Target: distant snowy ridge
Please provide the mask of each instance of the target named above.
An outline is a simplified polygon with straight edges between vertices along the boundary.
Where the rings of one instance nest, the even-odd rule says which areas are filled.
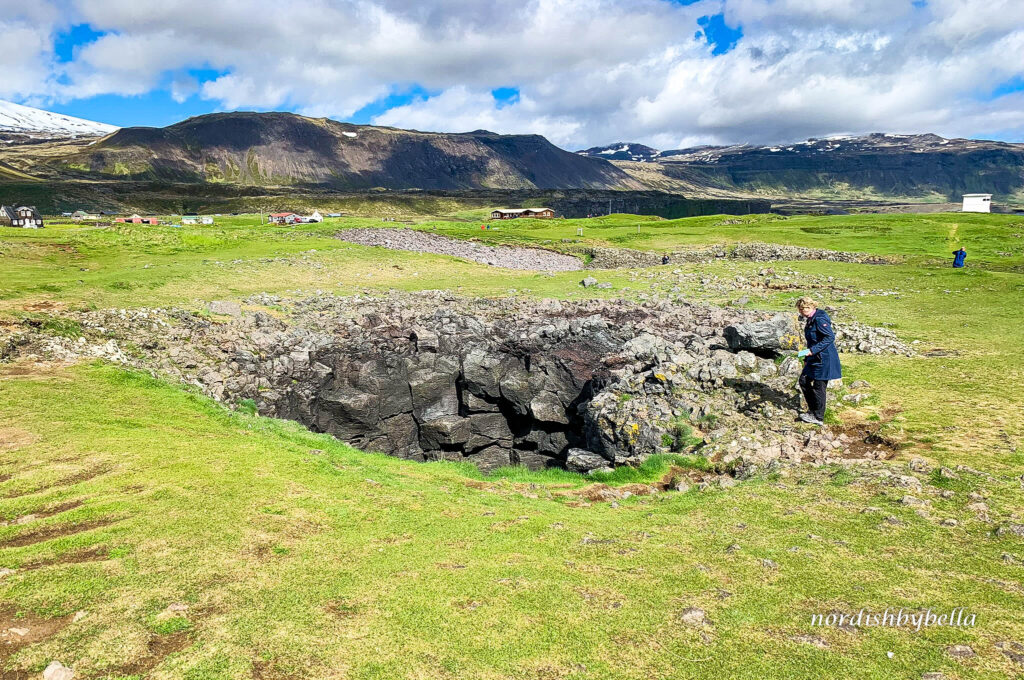
[[[48,138],[53,137],[101,136],[117,131],[119,127],[64,115],[0,100],[0,133],[6,133]]]

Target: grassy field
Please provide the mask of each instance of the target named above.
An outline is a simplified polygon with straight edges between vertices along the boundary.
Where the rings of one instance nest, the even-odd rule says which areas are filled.
[[[35,677],[53,659],[75,668],[76,678],[541,678],[837,677],[914,678],[939,670],[948,678],[1009,678],[1024,670],[995,644],[1024,640],[1024,538],[994,535],[995,527],[1024,521],[1020,475],[1024,472],[1021,311],[1024,307],[1024,219],[995,215],[697,218],[671,221],[623,216],[587,220],[515,221],[482,232],[473,212],[456,221],[422,221],[414,227],[467,238],[559,248],[591,244],[658,251],[753,240],[902,256],[901,264],[881,266],[819,262],[682,264],[643,270],[596,271],[609,290],[582,289],[580,272],[550,275],[500,270],[448,258],[360,247],[331,238],[340,227],[397,225],[351,218],[296,228],[259,227],[251,217],[224,218],[214,228],[52,226],[38,233],[0,228],[0,325],[90,307],[202,306],[209,299],[242,299],[257,291],[286,295],[445,288],[471,295],[595,296],[636,297],[678,290],[686,298],[724,303],[744,293],[703,283],[753,276],[767,266],[793,271],[796,282],[833,281],[805,290],[752,290],[748,307],[784,310],[804,291],[835,308],[834,319],[883,325],[941,357],[844,357],[846,377],[869,380],[879,398],[870,406],[838,412],[844,422],[884,418],[906,444],[890,468],[906,476],[910,459],[976,469],[951,480],[924,473],[922,493],[892,485],[869,469],[801,469],[719,490],[631,498],[617,503],[581,503],[576,491],[588,481],[567,473],[506,471],[488,479],[456,463],[414,464],[358,451],[295,425],[228,410],[188,390],[107,365],[0,365],[0,542],[0,623],[0,660],[8,677]],[[899,610],[944,612],[962,606],[977,616],[970,628],[863,628],[853,631],[811,626],[814,613]],[[662,460],[610,483],[656,478],[668,465]],[[694,627],[679,617],[689,606],[704,609],[707,621]],[[952,271],[949,252],[963,244],[970,267]],[[952,644],[970,644],[977,656],[955,660],[945,649]],[[932,501],[922,513],[899,501],[908,492]],[[967,507],[983,496],[987,514]]]

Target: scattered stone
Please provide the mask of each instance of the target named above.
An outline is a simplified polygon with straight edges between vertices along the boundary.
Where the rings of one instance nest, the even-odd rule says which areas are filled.
[[[591,276],[586,276],[580,283],[583,287],[587,288],[597,286],[598,280]]]
[[[726,553],[732,554],[733,553],[738,552],[741,548],[739,544],[734,543],[734,544],[729,545],[726,549]]]
[[[1024,645],[1014,641],[997,641],[994,646],[998,649],[1009,659],[1015,664],[1024,666]]]
[[[700,627],[705,625],[709,622],[706,617],[704,610],[696,607],[689,607],[680,613],[679,618],[683,624],[692,627]]]
[[[70,668],[65,666],[55,659],[48,665],[43,672],[43,680],[73,680],[74,676],[74,671]]]
[[[939,469],[939,477],[943,479],[952,480],[956,480],[960,479],[960,476],[952,470],[944,466]]]
[[[910,495],[904,495],[900,501],[902,505],[913,507],[927,507],[930,503],[930,501]]]
[[[1002,537],[1011,536],[1024,537],[1024,525],[1020,524],[1009,524],[998,527],[996,531],[996,537]]]
[[[976,502],[967,505],[966,509],[973,512],[981,518],[984,519],[988,517],[989,507],[985,502]]]
[[[566,462],[566,467],[571,471],[581,473],[587,473],[592,471],[608,467],[608,460],[599,454],[594,453],[583,449],[573,448],[568,451]]]
[[[914,472],[925,473],[929,472],[931,468],[925,460],[921,458],[913,458],[908,464],[909,469]]]
[[[905,475],[897,475],[892,478],[892,483],[896,486],[906,488],[913,488],[920,489],[922,485],[921,481],[916,477]]]
[[[947,527],[956,527],[958,524],[957,520],[950,518],[946,518],[940,521],[940,525]]]
[[[792,640],[799,643],[811,645],[820,649],[829,649],[829,644],[824,639],[815,635],[799,634],[791,637]]]
[[[777,563],[770,559],[765,558],[761,560],[762,567],[772,570],[776,570],[780,567]]]
[[[239,303],[230,301],[213,301],[208,304],[208,309],[211,314],[224,315],[234,317],[238,317],[242,315],[242,310]]]
[[[973,657],[976,655],[974,650],[969,645],[957,644],[949,646],[946,650],[948,655],[957,659],[964,659]]]

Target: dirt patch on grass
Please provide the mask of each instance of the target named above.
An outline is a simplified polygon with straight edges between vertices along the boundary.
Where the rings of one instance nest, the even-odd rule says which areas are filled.
[[[180,631],[165,635],[153,635],[147,643],[147,654],[139,659],[107,672],[108,677],[145,677],[169,655],[182,651],[191,645],[192,641],[188,631]]]
[[[17,450],[34,443],[40,439],[40,437],[26,430],[18,428],[0,428],[0,452],[7,452]]]
[[[260,659],[253,660],[252,669],[252,676],[254,680],[298,680],[304,676],[287,672],[281,669],[276,663]]]
[[[113,524],[119,521],[115,519],[101,519],[70,525],[57,525],[49,526],[30,532],[13,537],[4,541],[0,541],[0,548],[24,547],[66,536],[74,535]]]
[[[96,547],[85,550],[74,552],[59,556],[52,559],[33,562],[25,565],[21,568],[27,571],[32,571],[47,567],[87,563],[105,561],[109,559],[109,553],[105,547]]]
[[[73,615],[54,618],[41,617],[29,612],[20,612],[11,605],[0,606],[0,680],[20,680],[35,679],[39,677],[39,673],[18,669],[3,669],[8,659],[17,652],[26,647],[46,640],[55,635],[72,621]]]

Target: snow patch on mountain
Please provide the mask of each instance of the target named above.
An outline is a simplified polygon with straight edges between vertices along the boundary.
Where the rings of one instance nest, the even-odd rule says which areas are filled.
[[[86,120],[0,100],[0,134],[4,133],[22,135],[38,138],[57,138],[87,136],[101,136],[109,134],[120,128],[115,126]]]

